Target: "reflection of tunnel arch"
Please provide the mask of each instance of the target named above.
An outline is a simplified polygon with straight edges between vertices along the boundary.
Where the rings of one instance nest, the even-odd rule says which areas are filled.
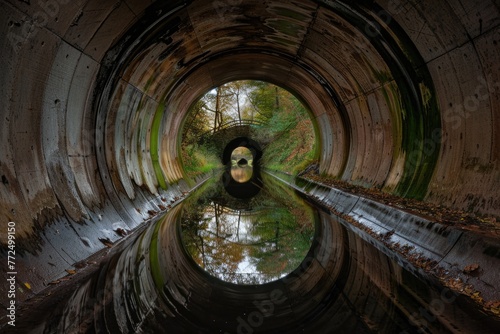
[[[225,282],[212,276],[197,265],[186,251],[179,233],[179,216],[182,210],[182,203],[157,223],[153,224],[122,253],[114,256],[110,266],[106,265],[88,282],[80,286],[69,302],[68,309],[80,310],[76,318],[86,320],[84,332],[93,333],[105,328],[114,333],[157,333],[167,331],[177,334],[250,333],[285,334],[306,333],[418,333],[422,331],[409,326],[404,319],[409,314],[418,315],[423,309],[422,300],[430,300],[430,308],[440,300],[447,300],[446,308],[432,321],[426,322],[426,330],[431,333],[442,333],[445,329],[451,332],[458,327],[447,319],[459,319],[463,332],[475,334],[478,327],[481,333],[495,333],[498,323],[477,311],[462,309],[460,298],[447,290],[443,291],[407,272],[398,262],[398,257],[392,258],[376,250],[377,245],[373,245],[356,236],[352,230],[324,212],[320,211],[315,234],[311,247],[301,264],[289,274],[275,281],[260,285],[237,285]],[[74,312],[54,312],[58,315],[45,320],[59,333],[82,332],[82,324],[75,320]],[[406,303],[390,303],[396,294],[404,296]],[[478,326],[462,320],[465,319],[479,319]],[[387,279],[393,273],[399,279]],[[21,333],[26,324],[20,323]]]
[[[30,282],[34,294],[45,288],[44,284],[64,275],[68,264],[73,264],[104,248],[101,239],[117,240],[116,227],[132,229],[188,189],[180,163],[178,131],[191,104],[210,88],[235,79],[267,80],[289,90],[305,101],[318,128],[320,145],[320,172],[342,181],[380,188],[395,195],[420,198],[435,205],[499,216],[500,161],[499,112],[499,10],[493,1],[407,1],[250,0],[246,1],[157,1],[151,5],[143,0],[111,1],[0,1],[1,76],[0,81],[1,120],[0,125],[0,221],[15,221],[19,251],[24,253],[23,262],[35,271],[17,273],[19,282]],[[1,242],[5,243],[5,229],[0,230]],[[365,246],[358,245],[359,254],[365,253]],[[293,314],[306,312],[298,307]]]
[[[252,153],[254,161],[254,166],[258,164],[259,160],[262,156],[262,150],[259,143],[251,138],[245,137],[239,137],[230,141],[226,146],[223,151],[222,156],[222,161],[225,166],[230,162],[232,153],[236,148],[241,147],[245,147],[249,149]]]
[[[226,167],[225,171],[222,175],[221,180],[227,193],[233,197],[239,199],[249,199],[257,195],[261,191],[262,187],[262,181],[260,178],[260,169],[258,166],[252,168],[252,174],[251,178],[246,182],[241,183],[234,179],[231,175],[231,169],[234,167]]]

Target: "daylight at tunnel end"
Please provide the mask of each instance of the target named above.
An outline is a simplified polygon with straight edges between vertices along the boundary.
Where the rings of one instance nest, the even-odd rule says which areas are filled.
[[[64,274],[66,269],[123,238],[117,231],[135,231],[160,212],[167,211],[212,174],[188,178],[181,157],[181,133],[191,106],[211,89],[236,80],[263,80],[288,90],[304,104],[312,122],[317,143],[318,176],[403,199],[420,201],[433,208],[444,208],[472,214],[497,228],[500,217],[500,52],[500,6],[494,1],[455,0],[414,2],[400,0],[360,1],[338,1],[318,0],[294,1],[269,0],[173,1],[33,1],[0,0],[0,101],[2,106],[0,128],[0,242],[6,250],[8,243],[7,222],[15,222],[17,251],[26,268],[19,270],[20,299],[27,299]],[[324,219],[321,233],[317,238],[312,262],[303,268],[301,274],[329,277],[322,282],[335,294],[335,282],[349,285],[342,273],[350,263],[329,264],[330,258],[316,256],[329,239],[351,240],[351,247],[363,253],[364,246],[353,241],[349,230],[331,231]],[[230,136],[224,140],[223,164],[228,162],[234,149],[242,145],[252,150],[256,164],[264,150],[256,138]],[[293,294],[293,285],[312,284],[312,279],[293,275],[290,285],[278,281],[275,290]],[[210,285],[233,303],[226,288]],[[242,294],[249,305],[255,295],[245,290]],[[277,312],[286,316],[287,310],[275,304]],[[296,298],[305,300],[305,290],[299,290]],[[294,303],[297,314],[309,314]],[[311,307],[320,309],[321,296]],[[338,257],[344,256],[342,249],[333,249]],[[2,299],[8,294],[5,286],[1,287]],[[392,263],[383,265],[383,270],[391,271]],[[267,294],[259,303],[273,299]]]

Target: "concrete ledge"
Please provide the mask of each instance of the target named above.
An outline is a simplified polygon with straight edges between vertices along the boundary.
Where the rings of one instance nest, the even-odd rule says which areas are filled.
[[[286,183],[298,191],[306,195],[325,208],[333,215],[338,215],[342,223],[349,229],[354,231],[386,254],[399,254],[404,256],[413,266],[410,271],[422,274],[430,274],[440,279],[442,283],[452,288],[456,291],[473,297],[477,301],[481,303],[500,300],[498,285],[500,281],[500,240],[496,238],[488,238],[470,231],[456,229],[385,204],[302,178],[294,178],[289,174],[266,170],[269,174]]]
[[[135,200],[128,206],[131,211],[129,216],[134,219],[126,219],[126,215],[120,214],[108,200],[102,207],[94,207],[82,221],[78,222],[63,214],[55,218],[50,225],[38,229],[36,234],[28,239],[18,239],[16,245],[16,285],[17,289],[16,300],[22,302],[40,293],[50,284],[59,280],[68,275],[67,270],[83,266],[87,259],[108,247],[114,248],[149,224],[156,216],[165,212],[184,199],[187,194],[205,182],[212,174],[199,175],[194,181],[196,186],[192,187],[183,181],[171,186],[166,190],[160,190],[159,197],[147,196],[139,190]],[[3,285],[0,289],[1,294],[0,305],[7,307],[7,294],[5,290],[7,285]],[[7,264],[7,254],[6,250],[0,250],[0,259]],[[0,279],[7,280],[7,272],[2,272]]]

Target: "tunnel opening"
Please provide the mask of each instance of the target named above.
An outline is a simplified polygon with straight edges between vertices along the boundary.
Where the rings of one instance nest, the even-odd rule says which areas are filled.
[[[499,309],[498,275],[499,167],[499,8],[493,1],[336,1],[317,0],[211,1],[126,1],[40,2],[1,0],[0,98],[2,105],[0,128],[0,218],[16,231],[0,230],[2,259],[7,263],[16,246],[16,271],[2,271],[4,280],[15,272],[15,283],[0,286],[2,306],[65,299],[44,322],[28,308],[18,308],[17,332],[25,333],[46,325],[47,331],[98,331],[100,325],[117,332],[157,332],[168,328],[177,333],[203,332],[208,328],[223,332],[371,332],[425,332],[461,331],[497,333]],[[215,88],[245,79],[283,87],[303,105],[314,130],[296,127],[294,138],[314,136],[315,146],[296,147],[296,151],[314,152],[309,158],[294,162],[284,130],[277,140],[262,143],[263,136],[228,134],[223,139],[248,138],[258,142],[263,152],[259,164],[275,177],[320,204],[319,225],[307,257],[293,273],[267,284],[236,287],[195,270],[177,236],[182,200],[220,168],[224,173],[220,178],[227,194],[224,205],[237,210],[263,190],[257,168],[248,180],[223,168],[218,148],[209,149],[214,159],[200,152],[198,168],[191,168],[184,158],[197,150],[184,150],[181,130],[191,120],[202,121],[189,111],[201,97]],[[89,281],[76,279],[104,253],[109,255]],[[154,224],[165,211],[174,214],[159,224]],[[2,314],[0,329],[7,328],[9,319]],[[49,301],[36,312],[53,311]],[[314,174],[300,174],[310,163]],[[15,288],[15,300],[7,296],[11,286]],[[296,181],[289,177],[298,173],[305,177]],[[271,125],[284,126],[287,122],[277,121]]]
[[[245,167],[247,166],[252,167],[253,165],[253,161],[255,157],[254,153],[249,149],[247,147],[239,146],[232,151],[231,154],[230,161],[231,159],[231,166]]]
[[[231,160],[230,165],[231,175],[232,179],[239,183],[245,183],[250,182],[254,174],[254,169],[260,166],[254,166],[254,161],[255,157],[252,151],[245,147],[240,146],[233,150],[231,154]]]
[[[244,158],[240,158],[242,159],[237,160],[237,164],[239,167],[243,167],[247,165],[248,165],[248,160]]]
[[[262,158],[263,150],[260,145],[256,140],[246,137],[239,137],[233,139],[227,144],[222,153],[221,158],[223,164],[227,166],[232,166],[232,158],[234,155],[234,151],[241,147],[247,149],[250,153],[252,157],[253,161],[252,165],[259,166],[260,159]]]
[[[308,109],[298,97],[282,87],[268,82],[256,80],[235,80],[211,89],[193,104],[183,121],[181,147],[181,155],[183,159],[183,168],[187,170],[187,174],[193,174],[194,170],[206,171],[211,167],[216,168],[220,166],[213,162],[218,156],[223,165],[228,165],[231,161],[232,151],[239,146],[245,147],[251,151],[253,156],[252,161],[253,165],[296,173],[319,159],[319,141],[315,124]]]

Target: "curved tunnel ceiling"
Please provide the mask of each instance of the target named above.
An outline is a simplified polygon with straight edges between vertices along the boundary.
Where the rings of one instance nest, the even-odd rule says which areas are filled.
[[[5,102],[3,129],[2,176],[8,208],[3,208],[3,217],[27,222],[63,211],[76,221],[85,218],[88,208],[103,204],[107,197],[126,211],[130,201],[120,195],[134,199],[139,191],[146,197],[184,177],[178,158],[178,133],[190,104],[212,87],[236,79],[259,79],[275,83],[292,91],[305,102],[319,128],[321,171],[348,182],[382,188],[388,192],[488,214],[498,214],[498,114],[498,73],[497,68],[498,8],[486,1],[482,6],[457,8],[448,3],[416,6],[402,2],[346,4],[342,2],[305,1],[288,3],[279,1],[247,2],[225,7],[218,2],[158,2],[148,7],[135,1],[98,3],[89,1],[76,4],[56,2],[46,7],[15,2],[3,2],[4,40],[2,98]],[[437,24],[434,17],[448,17],[447,25]],[[420,26],[425,33],[415,34],[413,26]],[[473,16],[481,16],[480,21],[471,21]]]
[[[2,204],[0,214],[2,221],[16,221],[21,247],[36,255],[40,230],[46,226],[74,229],[76,235],[62,248],[74,262],[96,251],[72,243],[72,239],[91,243],[98,238],[83,233],[113,221],[132,228],[153,211],[157,211],[169,190],[185,190],[187,182],[179,158],[180,130],[189,107],[207,90],[231,80],[252,79],[268,81],[290,90],[306,104],[318,129],[321,172],[350,183],[380,188],[386,192],[487,215],[499,216],[500,90],[498,41],[500,36],[498,4],[488,1],[447,1],[416,3],[409,1],[357,1],[353,3],[338,1],[159,1],[150,5],[138,0],[117,1],[51,1],[34,3],[9,0],[0,2],[2,69],[0,92],[2,108],[0,164]]]

